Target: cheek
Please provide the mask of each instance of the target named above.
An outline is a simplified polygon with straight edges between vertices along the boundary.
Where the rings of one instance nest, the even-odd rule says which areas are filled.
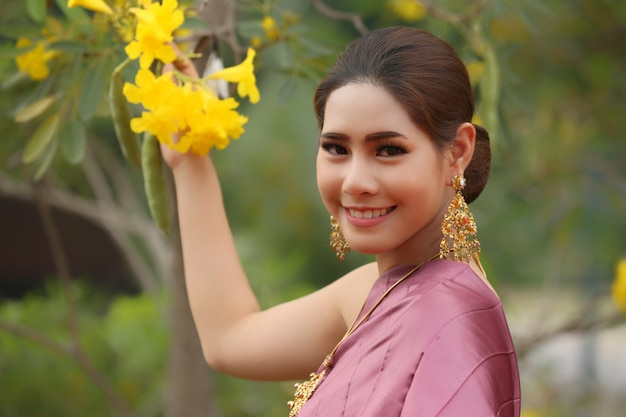
[[[330,174],[330,170],[328,165],[318,153],[316,164],[317,185],[320,195],[323,202],[328,211],[332,213],[330,202],[333,198],[332,196],[333,192],[333,182],[332,177]]]
[[[323,155],[321,156],[318,155],[316,164],[317,174],[317,187],[325,207],[331,214],[336,215],[335,210],[341,199],[341,191],[342,181],[337,166],[330,162],[324,159]]]

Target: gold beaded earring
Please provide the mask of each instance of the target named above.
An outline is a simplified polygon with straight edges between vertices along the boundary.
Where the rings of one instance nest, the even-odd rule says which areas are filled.
[[[468,263],[473,256],[477,258],[480,253],[480,245],[476,235],[477,229],[476,224],[467,204],[465,201],[461,191],[465,187],[466,183],[465,178],[459,175],[455,175],[452,180],[452,185],[455,190],[455,194],[448,208],[447,214],[444,217],[441,228],[443,235],[440,245],[440,258],[446,258],[452,251],[454,260]]]
[[[346,252],[350,251],[350,246],[346,241],[339,224],[335,218],[332,215],[330,218],[331,227],[330,240],[330,246],[332,250],[336,252],[336,255],[339,260],[344,261]]]

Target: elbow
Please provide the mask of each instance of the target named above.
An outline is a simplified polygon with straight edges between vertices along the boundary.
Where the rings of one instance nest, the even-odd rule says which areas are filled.
[[[223,373],[228,374],[228,369],[227,362],[224,357],[224,356],[220,354],[218,349],[214,346],[207,346],[207,344],[202,344],[202,350],[203,356],[205,361],[211,369]]]

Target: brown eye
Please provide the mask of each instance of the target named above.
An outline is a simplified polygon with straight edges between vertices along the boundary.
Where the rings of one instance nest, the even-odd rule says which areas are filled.
[[[384,146],[378,149],[378,155],[380,156],[384,156],[388,157],[400,155],[406,153],[406,149],[396,146]]]
[[[347,155],[347,150],[342,146],[332,143],[322,143],[322,148],[327,152],[334,155]]]

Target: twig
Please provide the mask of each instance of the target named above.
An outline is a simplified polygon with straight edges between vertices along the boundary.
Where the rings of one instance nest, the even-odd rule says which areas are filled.
[[[624,314],[618,311],[608,315],[590,320],[586,320],[584,314],[574,318],[554,329],[542,331],[520,342],[516,343],[516,352],[520,357],[528,353],[535,345],[548,339],[564,333],[580,333],[595,329],[606,328],[619,322],[624,319]]]
[[[115,390],[107,380],[98,370],[93,363],[76,344],[72,345],[65,345],[60,343],[33,329],[16,324],[8,323],[0,319],[0,328],[20,337],[30,340],[56,353],[61,354],[76,359],[83,371],[87,374],[103,393],[109,402],[121,417],[133,417],[128,406],[120,395]]]
[[[45,233],[50,245],[57,273],[61,281],[68,308],[68,320],[71,345],[67,347],[54,342],[41,333],[21,326],[4,324],[2,327],[49,347],[55,351],[64,353],[76,359],[83,370],[103,393],[120,416],[132,417],[130,410],[122,398],[109,383],[105,376],[98,370],[91,360],[84,352],[81,347],[78,320],[78,314],[72,288],[72,280],[70,268],[61,237],[51,209],[47,201],[45,188],[33,184],[32,190],[41,218]]]
[[[245,51],[240,43],[237,35],[236,20],[236,5],[234,0],[202,0],[198,8],[198,12],[209,25],[210,35],[228,44],[232,51],[236,62],[240,62]]]
[[[58,188],[48,187],[47,192],[47,203],[55,208],[78,215],[94,223],[112,227],[139,235],[152,249],[154,259],[163,259],[167,258],[169,251],[162,236],[153,223],[145,217],[139,216],[132,212],[127,212],[118,206],[112,203],[101,202],[97,205],[91,200]],[[27,201],[33,201],[33,196],[28,185],[17,181],[4,174],[0,173],[0,194]]]
[[[74,297],[71,286],[71,273],[69,263],[64,249],[62,240],[51,210],[46,200],[45,189],[39,185],[32,184],[32,191],[40,216],[45,234],[48,240],[53,257],[56,271],[61,281],[68,308],[68,321],[70,333],[74,339],[78,339],[78,321]]]
[[[149,268],[144,260],[133,245],[127,234],[120,230],[107,224],[106,229],[121,249],[136,277],[141,285],[143,290],[150,294],[156,293],[157,286],[153,277],[154,273]],[[113,196],[102,171],[89,151],[85,153],[85,160],[83,166],[86,177],[96,197],[96,204],[99,209],[102,206],[109,206],[114,204],[114,200]],[[106,223],[106,219],[102,221]]]
[[[45,335],[33,329],[16,324],[10,323],[0,320],[0,328],[22,338],[28,339],[52,351],[65,355],[71,355],[72,350],[70,347],[57,342],[49,338]]]
[[[313,6],[322,14],[333,19],[340,20],[350,21],[358,32],[363,35],[369,32],[360,15],[353,13],[344,12],[333,9],[327,5],[321,0],[311,0]]]
[[[421,2],[429,15],[435,18],[446,21],[460,28],[465,23],[471,22],[475,21],[477,15],[480,15],[486,6],[485,2],[481,1],[475,4],[465,12],[461,14],[456,14],[448,12],[436,6],[430,2],[421,0]]]

